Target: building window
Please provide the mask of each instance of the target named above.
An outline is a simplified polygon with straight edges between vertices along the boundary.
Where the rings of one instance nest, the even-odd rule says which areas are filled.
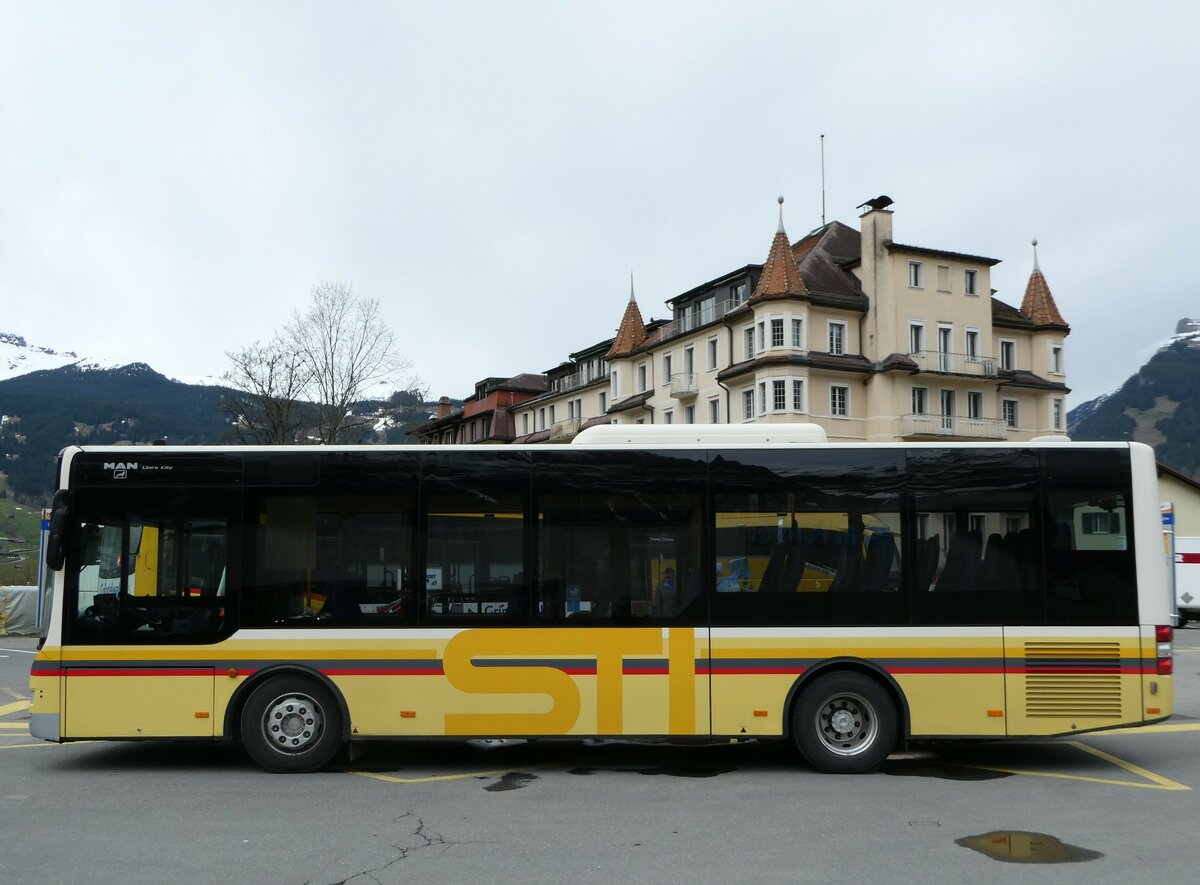
[[[1010,371],[1015,369],[1015,342],[1011,340],[1000,340],[1000,369]]]
[[[922,281],[922,266],[921,262],[911,260],[908,264],[908,273],[909,287],[916,288],[921,288],[923,284]]]
[[[709,424],[717,424],[721,423],[720,418],[720,409],[719,398],[714,398],[709,400],[708,404],[709,408]]]
[[[968,417],[974,419],[979,419],[983,417],[983,394],[978,391],[972,391],[967,393]]]
[[[1053,345],[1050,351],[1050,372],[1054,374],[1063,374],[1063,348],[1059,345]]]
[[[1016,400],[1010,399],[1004,399],[1002,402],[1002,417],[1006,427],[1011,428],[1018,428],[1018,404]]]
[[[749,327],[744,330],[744,344],[745,360],[753,359],[755,351],[754,344],[754,331],[753,327]]]
[[[784,343],[784,320],[781,318],[771,320],[771,347],[783,347]]]
[[[766,414],[768,410],[767,399],[767,386],[766,382],[759,382],[759,414]]]
[[[845,353],[846,324],[842,322],[829,321],[829,345],[828,352],[832,355],[840,355]]]
[[[638,376],[638,392],[645,392],[647,388],[647,367],[644,363],[637,366]]]
[[[673,410],[665,410],[663,414],[664,414],[664,423],[669,425],[673,423]]]
[[[793,402],[792,407],[794,411],[802,413],[805,411],[804,404],[804,384],[803,380],[792,380],[792,387]]]
[[[964,290],[966,295],[977,295],[977,271],[973,269],[966,269],[964,273]]]
[[[921,353],[924,349],[924,340],[923,335],[924,331],[924,327],[923,323],[917,322],[910,322],[909,327],[909,353],[914,354]]]
[[[762,353],[761,352],[766,349],[765,322],[759,322],[757,325],[757,329],[756,352]]]
[[[937,277],[937,287],[938,291],[948,293],[950,292],[950,274],[951,268],[947,265],[937,265],[936,271]]]
[[[611,372],[611,392],[614,400],[618,399],[620,395],[619,380],[619,370],[615,368]]]
[[[672,376],[672,353],[668,353],[663,355],[662,362],[664,384],[669,383]]]
[[[605,414],[607,411],[607,396],[605,392],[599,392],[599,411],[601,415]]]
[[[939,325],[937,329],[939,360],[939,372],[951,372],[955,370],[954,360],[952,350],[952,339],[953,329],[949,326]]]
[[[695,405],[689,405],[685,407],[685,422],[690,425],[695,423]]]
[[[567,416],[568,420],[575,417],[574,404],[574,400],[568,400],[567,405],[568,411]]]
[[[750,421],[754,416],[754,393],[752,388],[743,391],[743,418]]]
[[[792,341],[791,347],[798,349],[802,349],[803,333],[803,320],[798,318],[791,319]]]
[[[694,348],[689,346],[683,351],[684,361],[683,372],[690,376],[694,373]]]
[[[848,405],[849,387],[841,385],[830,385],[830,414],[833,416],[848,416]]]
[[[550,404],[549,409],[549,421],[552,426],[555,422],[555,406]]]
[[[980,338],[980,333],[978,329],[972,329],[968,328],[965,332],[965,354],[969,362],[978,362],[980,357],[980,348],[979,344]]]
[[[718,365],[718,341],[715,337],[707,340],[707,369],[711,371],[716,369]]]
[[[525,412],[522,416],[522,431],[523,435],[527,435],[529,432],[529,414]]]
[[[772,382],[773,386],[773,407],[776,412],[787,411],[787,385],[785,380],[776,380]]]
[[[544,407],[539,409],[538,416],[539,427],[537,428],[540,430],[544,430],[546,426],[546,411]]]
[[[918,415],[922,415],[926,413],[927,407],[927,389],[923,387],[912,387],[912,413]]]
[[[731,290],[731,297],[734,305],[740,305],[746,301],[748,292],[748,285],[745,281],[733,286]]]
[[[1055,398],[1052,403],[1052,425],[1054,430],[1059,431],[1063,430],[1063,400],[1060,398]]]

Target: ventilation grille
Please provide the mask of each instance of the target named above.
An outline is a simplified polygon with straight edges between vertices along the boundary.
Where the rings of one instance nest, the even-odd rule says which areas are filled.
[[[1025,643],[1025,705],[1027,718],[1065,718],[1120,719],[1122,714],[1120,645],[1118,641],[1106,642],[1032,642]]]

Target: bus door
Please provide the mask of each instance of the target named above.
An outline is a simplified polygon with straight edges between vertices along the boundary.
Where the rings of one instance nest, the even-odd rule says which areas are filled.
[[[1051,734],[1099,728],[1142,718],[1143,641],[1138,623],[1136,578],[1126,492],[1114,478],[1123,475],[1116,465],[1060,464],[1052,465],[1052,481],[1047,496],[1047,520],[1042,536],[1040,568],[1026,569],[1024,560],[1018,564],[1018,573],[1040,575],[1045,583],[1045,626],[1009,627],[1005,629],[1007,719],[1009,735]]]
[[[61,685],[63,736],[71,738],[102,737],[211,737],[214,733],[214,664],[203,648],[228,632],[225,590],[230,511],[219,500],[202,501],[184,493],[173,496],[182,506],[169,507],[141,500],[138,494],[105,493],[101,500],[84,492],[78,496],[78,523],[72,528],[73,541],[67,564],[66,624]]]

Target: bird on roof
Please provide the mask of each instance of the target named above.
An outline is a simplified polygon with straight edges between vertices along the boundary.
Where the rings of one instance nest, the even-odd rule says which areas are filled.
[[[881,195],[873,199],[865,202],[855,208],[862,209],[867,206],[872,210],[881,210],[893,204],[893,200],[889,196]]]

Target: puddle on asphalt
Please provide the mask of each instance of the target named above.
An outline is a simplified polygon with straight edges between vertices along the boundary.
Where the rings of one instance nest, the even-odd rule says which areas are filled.
[[[488,785],[483,788],[490,792],[498,792],[515,790],[524,788],[529,783],[537,779],[537,775],[521,772],[507,772],[496,782]]]
[[[986,770],[920,759],[894,761],[887,763],[883,770],[884,774],[896,776],[927,777],[958,781],[980,781],[1010,777],[1011,773]]]
[[[995,860],[1012,863],[1073,863],[1090,861],[1105,856],[1099,852],[1064,843],[1056,837],[1047,834],[1023,831],[994,831],[989,833],[957,839],[956,844],[979,852]]]
[[[708,778],[736,771],[737,767],[727,766],[703,765],[674,765],[654,768],[603,768],[581,767],[568,770],[568,774],[587,776],[600,772],[633,773],[644,775],[664,775],[674,777],[697,778]]]

